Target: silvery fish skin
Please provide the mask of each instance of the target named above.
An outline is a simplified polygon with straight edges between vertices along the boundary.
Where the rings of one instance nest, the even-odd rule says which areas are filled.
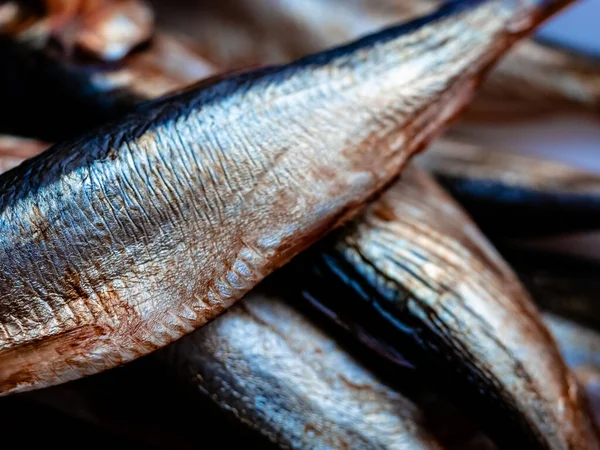
[[[244,430],[239,424],[256,422],[255,415],[262,413],[253,407],[243,409],[244,415],[229,417],[232,405],[228,396],[222,394],[231,386],[240,386],[246,395],[244,400],[252,400],[252,388],[261,387],[265,393],[275,384],[288,386],[287,395],[277,397],[279,407],[294,410],[294,417],[305,424],[311,420],[326,428],[329,441],[371,448],[378,447],[391,448],[494,448],[487,441],[446,405],[436,398],[413,405],[401,395],[407,388],[413,397],[424,387],[401,384],[400,394],[380,382],[302,314],[289,307],[275,304],[286,300],[255,294],[245,302],[250,302],[250,309],[265,313],[281,329],[293,329],[294,333],[279,337],[268,324],[255,321],[243,306],[221,317],[192,336],[175,343],[152,358],[143,358],[122,368],[72,382],[23,394],[20,398],[47,406],[116,435],[116,444],[123,435],[137,442],[164,448],[192,449],[200,442],[195,433],[187,433],[198,423],[220,435],[220,445],[264,449],[267,443]],[[343,380],[358,379],[372,383],[320,383],[322,397],[336,399],[337,407],[334,411],[326,409],[296,408],[299,402],[304,405],[322,403],[321,397],[314,395],[305,403],[305,393],[314,390],[314,378],[294,377],[294,383],[289,383],[290,375],[282,367],[280,355],[277,363],[264,364],[252,357],[257,352],[241,352],[258,341],[266,345],[274,341],[287,350],[285,368],[298,368],[301,373],[312,373],[311,360],[322,370],[327,369],[329,382],[337,376]],[[263,434],[278,430],[277,439],[273,446],[288,448],[302,435],[302,448],[321,448],[322,437],[308,437],[292,427],[293,421],[287,420],[287,414],[268,418],[264,426],[255,425],[256,433]],[[32,149],[40,153],[47,144],[9,136],[0,138],[0,168],[4,167],[3,142],[11,155],[31,156]],[[231,367],[225,364],[214,380],[233,380],[227,384],[199,382],[198,375],[215,369],[215,361],[224,362],[235,355],[244,362]],[[194,385],[200,384],[203,394],[194,396],[165,374],[181,366],[188,382]],[[373,410],[392,417],[377,426],[372,426]],[[269,376],[251,377],[237,369],[249,366]],[[358,412],[357,403],[367,414],[358,418],[345,411]],[[348,428],[348,421],[360,424],[361,433]],[[391,423],[397,426],[381,433],[382,426]],[[430,427],[442,441],[440,445],[431,434]],[[271,353],[268,347],[261,356],[267,360]],[[1,399],[0,410],[6,401]]]
[[[586,390],[590,404],[595,416],[596,423],[600,425],[600,333],[565,318],[549,313],[544,313],[544,320],[556,341],[566,361],[573,371],[582,387]]]
[[[464,206],[480,227],[488,234],[500,238],[592,230],[600,228],[600,176],[557,162],[519,155],[505,151],[493,151],[482,146],[450,138],[437,141],[420,159],[420,163],[435,176],[440,183]]]
[[[528,295],[510,269],[463,212],[426,174],[411,167],[403,173],[402,180],[366,211],[365,215],[343,230],[339,236],[329,238],[298,259],[292,272],[305,297],[375,349],[392,359],[413,364],[427,383],[449,396],[455,404],[471,414],[498,443],[510,448],[517,447],[563,449],[599,448],[594,428],[581,401],[580,392]]]
[[[247,65],[280,62],[332,46],[401,20],[406,20],[429,12],[441,3],[433,0],[305,0],[301,1],[277,0],[268,2],[221,0],[201,0],[178,2],[154,0],[159,26],[194,37],[205,48],[204,55],[221,67],[243,67]],[[600,109],[600,60],[557,45],[530,40],[519,44],[493,71],[465,116],[471,120],[511,120],[529,118],[562,110],[590,111],[596,115]]]
[[[80,58],[77,54],[62,55],[54,52],[50,37],[52,19],[46,16],[22,12],[0,27],[0,43],[3,69],[0,73],[0,96],[3,106],[0,116],[2,129],[13,134],[27,135],[54,141],[63,139],[120,115],[129,110],[136,104],[193,83],[214,73],[214,67],[201,57],[187,41],[162,33],[157,33],[149,44],[116,61],[91,61]]]
[[[147,358],[143,358],[127,366],[74,382],[23,394],[26,399],[41,403],[110,431],[167,448],[192,449],[202,445],[204,436],[197,433],[197,424],[219,436],[219,445],[251,448],[347,448],[402,448],[481,449],[485,439],[458,412],[415,380],[412,371],[399,371],[362,352],[342,336],[321,331],[319,321],[308,311],[297,311],[287,300],[257,289],[227,313],[202,329]],[[178,375],[181,384],[170,378],[169,373]],[[184,388],[188,384],[195,387],[193,391]],[[380,381],[379,375],[386,375],[386,381]]]
[[[450,4],[432,15],[370,36],[347,46],[311,56],[294,63],[214,80],[146,105],[126,117],[56,146],[0,176],[0,258],[3,266],[0,287],[0,394],[19,392],[72,380],[128,362],[167,344],[218,316],[271,272],[360,210],[364,203],[393,180],[411,155],[422,148],[466,105],[485,70],[517,40],[568,2],[514,2],[475,0]]]
[[[448,412],[437,398],[414,405],[381,382],[350,355],[303,314],[285,305],[285,300],[257,292],[243,300],[245,306],[236,307],[207,326],[150,357],[98,375],[20,395],[27,402],[47,406],[115,435],[117,443],[121,437],[161,448],[193,449],[200,442],[196,433],[189,433],[197,422],[221,436],[219,445],[263,449],[270,443],[275,448],[294,448],[301,440],[303,448],[321,448],[324,440],[357,448],[397,448],[471,448],[483,448],[482,437],[458,418],[455,411]],[[286,414],[265,417],[254,402],[257,389],[267,394],[274,386],[286,386],[285,395],[275,395],[275,407],[292,412],[296,422]],[[193,395],[169,375],[175,373],[191,385],[200,387],[201,395]],[[327,430],[327,438],[302,433],[309,422]],[[335,399],[336,409],[321,408],[322,398]],[[327,370],[326,381],[315,382],[315,375]],[[230,398],[241,398],[251,406],[236,405]],[[401,383],[401,387],[415,395],[415,386]],[[256,438],[256,434],[273,436],[274,442]],[[431,427],[444,443],[440,445],[429,432]],[[253,311],[271,320],[266,322],[257,319]],[[254,434],[245,430],[246,424],[253,424]],[[20,139],[7,137],[15,148]],[[23,146],[30,146],[36,142],[22,139]],[[359,424],[360,432],[347,424]],[[230,414],[233,407],[244,413]],[[0,411],[7,402],[0,399]],[[281,350],[273,354],[272,345]],[[332,382],[337,376],[342,382]],[[297,428],[300,421],[305,428]],[[260,358],[255,357],[260,347]],[[0,168],[4,161],[0,155]],[[303,377],[306,372],[314,376]],[[383,423],[380,419],[389,415]]]
[[[231,416],[266,437],[279,448],[308,449],[335,448],[370,449],[438,449],[442,448],[428,432],[418,409],[413,403],[381,382],[331,338],[280,298],[254,290],[250,295],[220,318],[168,348],[169,359],[180,365],[182,373]]]

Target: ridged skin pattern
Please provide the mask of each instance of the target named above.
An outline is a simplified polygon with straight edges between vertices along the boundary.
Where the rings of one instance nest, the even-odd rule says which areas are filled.
[[[442,448],[426,430],[418,408],[403,396],[381,382],[331,338],[304,316],[286,304],[286,300],[258,291],[252,293],[223,316],[169,348],[170,358],[180,365],[185,376],[193,381],[230,415],[264,435],[279,448],[300,449],[342,448],[353,449],[438,449]]]
[[[523,444],[521,432],[530,437],[532,446],[557,449],[599,448],[594,428],[581,405],[577,384],[567,370],[535,307],[515,276],[468,218],[425,173],[412,167],[405,171],[400,182],[388,191],[336,240],[320,246],[313,284],[304,288],[309,299],[327,309],[351,330],[360,335],[370,345],[398,351],[435,385],[471,411],[496,439],[509,447]],[[339,290],[322,288],[325,282],[333,283],[335,279],[341,280]],[[366,311],[378,311],[379,317],[369,316]]]
[[[389,183],[399,172],[409,156],[424,146],[468,101],[483,71],[525,32],[565,3],[519,4],[492,0],[460,2],[424,19],[384,31],[350,45],[283,66],[214,81],[147,105],[122,119],[55,147],[0,177],[0,303],[0,391],[5,394],[63,382],[113,367],[159,348],[215,318],[268,274],[334,227],[356,213],[369,198]]]

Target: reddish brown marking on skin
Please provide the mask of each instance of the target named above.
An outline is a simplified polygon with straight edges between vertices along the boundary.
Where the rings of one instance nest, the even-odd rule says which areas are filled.
[[[5,320],[13,329],[27,318],[11,314],[39,310],[41,317],[21,332],[5,333],[5,347],[17,346],[34,336],[44,336],[55,319],[62,332],[73,326],[65,315],[85,300],[78,289],[62,283],[66,264],[82,274],[71,283],[98,297],[108,319],[82,318],[90,323],[111,324],[103,354],[89,351],[90,365],[82,372],[44,378],[44,383],[51,384],[102,370],[154,350],[213,319],[267,275],[335,227],[345,222],[391,182],[412,154],[421,149],[462,109],[492,61],[535,24],[521,21],[537,14],[514,9],[512,2],[478,1],[449,6],[439,15],[407,27],[393,28],[349,46],[284,67],[231,79],[156,102],[74,144],[66,143],[20,169],[36,176],[24,180],[37,188],[32,191],[15,170],[5,180],[5,215],[14,213],[38,226],[38,221],[52,223],[44,240],[31,237],[19,260],[12,258],[13,269],[3,274],[4,294],[10,301],[3,310]],[[58,277],[40,280],[38,285],[16,286],[22,272],[33,270],[41,263],[57,269]],[[4,221],[3,251],[10,253],[24,232]],[[232,283],[234,265],[243,261],[252,252],[253,265]],[[31,207],[28,194],[40,199],[41,215]],[[69,158],[69,166],[46,174],[44,165],[62,168],[63,157]],[[425,49],[414,54],[411,38]],[[125,303],[139,313],[137,317],[122,307]],[[197,160],[191,175],[187,158]],[[402,110],[401,120],[388,120]],[[116,147],[116,159],[106,156]],[[116,326],[122,315],[128,324]],[[35,373],[35,384],[23,389],[41,386]],[[75,223],[89,224],[88,228],[71,226]],[[58,299],[47,294],[58,291]]]
[[[97,343],[97,340],[105,335],[106,331],[103,327],[95,325],[86,325],[86,326],[68,331],[57,335],[24,345],[6,350],[0,351],[0,356],[5,362],[0,367],[0,390],[10,391],[18,389],[20,385],[30,383],[34,373],[39,373],[45,362],[50,361],[65,354],[70,355],[84,354]],[[66,365],[72,364],[68,359],[62,363]],[[20,354],[28,354],[28,358],[21,358]],[[74,368],[78,365],[74,363]]]
[[[418,349],[411,349],[410,338],[404,347],[399,344],[398,351],[408,351],[425,372],[438,362],[424,360],[425,348],[433,348],[433,359],[455,355],[454,366],[469,363],[467,371],[473,370],[476,378],[496,393],[499,402],[515,407],[520,421],[527,421],[540,441],[546,442],[549,448],[597,448],[595,432],[576,382],[566,366],[552,337],[542,322],[538,312],[515,275],[459,206],[425,173],[410,166],[403,174],[398,184],[391,188],[358,219],[342,233],[342,239],[323,249],[331,263],[320,263],[320,270],[327,274],[316,282],[334,281],[337,276],[350,286],[346,278],[355,276],[361,293],[355,298],[335,300],[335,293],[317,288],[307,291],[317,303],[321,303],[344,321],[350,331],[354,325],[367,328],[365,334],[373,339],[383,339],[382,345],[395,344],[378,330],[345,312],[349,304],[357,304],[365,293],[402,324],[396,337],[401,339],[404,328],[411,328],[418,337]],[[452,374],[453,367],[443,368]]]

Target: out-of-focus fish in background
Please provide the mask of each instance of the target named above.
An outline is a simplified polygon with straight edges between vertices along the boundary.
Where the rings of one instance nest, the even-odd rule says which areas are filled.
[[[159,96],[193,83],[214,73],[214,67],[200,56],[192,45],[184,38],[176,38],[163,33],[137,33],[138,23],[120,15],[120,8],[139,2],[113,1],[92,2],[86,7],[87,2],[73,1],[57,2],[56,10],[52,7],[37,9],[25,2],[8,2],[0,6],[0,47],[3,69],[0,73],[0,92],[4,105],[0,113],[0,129],[7,133],[55,141],[69,137],[129,111],[133,105]],[[62,30],[78,43],[80,35],[95,34],[90,21],[104,19],[108,16],[117,18],[121,28],[132,28],[131,32],[114,36],[125,40],[121,45],[128,52],[119,52],[119,59],[100,54],[90,58],[73,51],[65,52],[64,46],[71,48],[71,44],[56,46],[54,32]],[[128,44],[123,34],[144,37],[143,47]],[[99,17],[95,13],[99,7],[103,12]],[[111,27],[107,25],[107,33],[112,36]],[[107,39],[105,35],[100,34],[99,38]],[[64,9],[58,8],[58,4],[64,5]]]
[[[424,168],[433,173],[442,186],[467,209],[470,215],[487,234],[500,239],[533,236],[539,237],[564,232],[580,232],[600,229],[600,176],[557,162],[525,156],[455,139],[451,137],[438,140],[418,160]]]
[[[407,20],[431,11],[441,3],[433,0],[309,0],[297,1],[277,0],[268,2],[220,0],[204,0],[167,2],[160,0],[153,0],[159,27],[194,38],[197,42],[206,43],[203,55],[220,67],[244,67],[249,65],[282,62],[335,45],[342,43],[399,21]],[[551,43],[529,40],[518,45],[494,70],[466,114],[469,120],[520,120],[565,110],[588,111],[595,115],[600,112],[600,60]]]
[[[198,385],[199,389],[228,414],[264,436],[281,448],[432,449],[442,448],[424,426],[424,419],[416,406],[401,394],[386,386],[334,341],[304,316],[286,304],[287,300],[259,292],[247,296],[242,303],[217,320],[169,348],[169,357],[185,377]]]

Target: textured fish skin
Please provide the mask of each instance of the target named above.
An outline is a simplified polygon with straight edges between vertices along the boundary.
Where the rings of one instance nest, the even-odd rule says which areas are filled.
[[[600,228],[600,177],[596,174],[586,172],[561,163],[523,156],[503,151],[492,151],[485,147],[448,138],[437,142],[419,159],[422,165],[436,176],[437,180],[461,203],[486,234],[500,238],[595,230]]]
[[[596,261],[538,250],[504,244],[499,247],[503,256],[516,271],[538,305],[544,309],[578,322],[594,329],[600,330],[600,304],[599,300],[600,282],[598,275],[600,271],[600,264]]]
[[[0,392],[6,394],[60,383],[111,368],[160,348],[219,315],[267,275],[361,209],[362,205],[396,176],[411,155],[422,148],[465,106],[486,70],[508,47],[568,2],[518,3],[489,0],[452,3],[430,16],[376,34],[349,45],[282,66],[206,82],[171,97],[150,103],[124,118],[52,148],[0,177],[0,257],[3,268],[0,285]]]
[[[403,358],[414,366],[429,385],[434,386],[466,411],[500,444],[508,448],[599,448],[595,430],[582,402],[576,382],[564,364],[535,307],[513,273],[464,213],[425,173],[411,167],[402,174],[402,180],[367,210],[366,214],[335,236],[328,238],[297,260],[290,270],[307,299],[329,313],[335,320],[376,349],[381,345],[385,355],[399,360]]]
[[[53,51],[50,38],[52,30],[47,24],[53,22],[49,17],[23,13],[17,15],[8,24],[0,25],[0,47],[3,69],[0,73],[0,96],[3,106],[0,116],[1,129],[9,133],[55,141],[64,139],[129,111],[136,104],[193,83],[213,73],[214,67],[198,55],[195,49],[184,40],[161,33],[156,34],[150,43],[120,59],[107,62],[84,59],[75,54],[61,54]]]
[[[564,318],[550,313],[544,313],[544,321],[558,344],[562,354],[576,376],[581,386],[586,390],[591,408],[595,416],[596,423],[600,425],[600,333],[596,331]]]
[[[310,309],[298,310],[267,290],[257,289],[228,312],[197,332],[150,356],[123,367],[81,380],[19,395],[20,397],[50,406],[77,418],[116,433],[167,448],[197,448],[203,445],[203,435],[197,433],[197,424],[220,436],[219,445],[249,448],[440,448],[448,449],[495,448],[488,443],[483,447],[484,437],[453,408],[417,381],[413,372],[396,368],[375,357],[330,328]],[[180,384],[168,374],[178,375]],[[0,398],[0,408],[5,400],[15,397]],[[266,414],[277,410],[280,414]]]
[[[194,433],[189,433],[197,422],[220,435],[220,445],[250,448],[322,448],[326,443],[338,449],[343,444],[350,448],[466,448],[470,444],[482,449],[482,438],[454,411],[434,397],[420,392],[424,387],[399,381],[392,367],[379,368],[373,358],[358,361],[330,337],[320,330],[314,320],[284,304],[286,300],[258,292],[244,299],[244,303],[200,330],[161,351],[121,368],[69,383],[22,394],[25,399],[46,405],[112,433],[164,448],[192,449],[200,442]],[[273,409],[282,413],[264,416],[264,402],[256,404],[255,399],[268,398],[267,403],[272,404],[268,392],[277,386]],[[360,365],[365,364],[394,379],[393,390]],[[200,387],[195,396],[183,388],[184,383]],[[19,142],[31,147],[32,141],[9,138],[14,148]],[[185,382],[180,384],[168,376],[168,372],[176,373]],[[407,390],[416,401],[416,405],[403,396]],[[336,408],[326,408],[333,400]],[[0,410],[6,401],[0,398]],[[320,379],[323,372],[327,374],[324,381]]]
[[[243,67],[250,64],[283,62],[348,40],[401,20],[406,20],[427,13],[441,3],[430,0],[305,0],[301,1],[277,0],[266,2],[226,0],[175,1],[177,7],[173,7],[173,1],[155,0],[154,5],[158,12],[158,22],[161,27],[192,36],[205,47],[204,55],[221,67]],[[580,54],[556,44],[530,40],[518,45],[492,72],[465,116],[471,120],[520,120],[563,110],[587,111],[597,114],[600,110],[600,60],[596,57]]]
[[[419,409],[403,396],[381,382],[331,338],[280,298],[259,291],[254,291],[225,315],[168,348],[170,361],[181,366],[181,372],[230,415],[266,437],[279,448],[308,449],[335,448],[370,449],[442,449],[434,437],[427,432]]]
[[[276,306],[277,299],[254,293],[248,301],[250,306],[240,307],[167,350],[169,367],[180,366],[186,378],[199,385],[203,394],[184,404],[182,399],[191,397],[173,389],[164,389],[174,383],[156,375],[166,370],[153,358],[144,360],[119,373],[112,371],[100,376],[31,393],[29,399],[49,405],[100,427],[166,448],[193,448],[194,437],[178,438],[184,429],[174,430],[160,411],[169,411],[170,423],[200,421],[214,430],[230,428],[225,435],[230,445],[241,445],[263,448],[266,444],[238,430],[232,434],[233,419],[254,425],[255,429],[274,436],[277,446],[290,448],[289,442],[299,442],[291,421],[281,420],[286,414],[264,417],[266,425],[256,421],[252,387],[267,392],[270,386],[285,384],[288,388],[278,404],[282,409],[292,409],[299,421],[306,423],[312,412],[304,410],[295,410],[299,398],[314,388],[307,379],[297,377],[289,384],[287,369],[311,363],[302,357],[307,351],[321,370],[331,361],[331,349],[342,351],[299,313],[286,306]],[[583,300],[577,293],[584,279],[593,280],[598,268],[582,262],[574,264],[563,257],[551,257],[517,249],[507,254],[523,272],[522,278],[537,296],[535,301],[544,307],[590,322],[590,318],[597,317],[594,285]],[[587,392],[595,412],[600,410],[596,407],[600,380],[596,350],[600,343],[595,332],[562,318],[546,313],[544,319],[571,369]],[[1,137],[0,153],[27,155],[45,148],[43,143],[11,137]],[[451,443],[450,448],[465,448],[466,442],[472,441],[475,449],[483,445],[480,437],[464,438],[469,429],[460,424],[452,424],[453,434],[459,433],[459,441]],[[348,429],[339,434],[336,427],[343,428],[347,417],[334,413],[328,415],[328,434],[339,443]],[[279,342],[275,347],[287,349],[285,364],[280,361],[263,363],[269,356],[272,341]],[[399,394],[392,395],[388,388],[379,386],[379,391],[387,392],[388,396],[369,396],[374,408],[382,409],[381,398],[388,400],[389,395],[399,401]],[[249,311],[255,309],[275,322],[282,336],[277,336],[267,321],[260,322]],[[233,416],[227,421],[206,404],[210,401]],[[366,434],[380,442],[382,438],[365,419]],[[351,407],[338,395],[335,400],[339,410],[346,410]],[[229,399],[241,397],[252,405],[234,405]],[[303,448],[318,447],[319,439],[301,443]],[[256,341],[264,347],[260,360],[252,359],[257,352]],[[299,342],[303,342],[300,353],[294,356],[293,351]],[[328,380],[335,379],[335,370],[328,368]],[[180,409],[187,411],[187,416],[171,416]],[[436,421],[447,423],[450,417],[446,413]],[[152,403],[145,400],[147,391],[152,391]],[[330,399],[336,395],[325,390],[323,396]],[[436,404],[426,407],[424,411],[441,408]],[[338,377],[345,380],[357,378],[346,374]],[[401,442],[406,441],[405,432],[398,435]],[[322,352],[330,357],[324,361],[319,359]],[[339,355],[333,362],[350,358]],[[231,414],[231,407],[244,414]],[[368,411],[370,407],[363,402],[361,408]],[[251,367],[254,371],[245,371],[240,367]],[[312,372],[312,368],[304,368],[300,372]],[[355,364],[347,366],[359,372]],[[0,156],[0,166],[4,166],[4,159]],[[388,405],[390,415],[395,409]],[[399,417],[393,420],[415,419]]]

